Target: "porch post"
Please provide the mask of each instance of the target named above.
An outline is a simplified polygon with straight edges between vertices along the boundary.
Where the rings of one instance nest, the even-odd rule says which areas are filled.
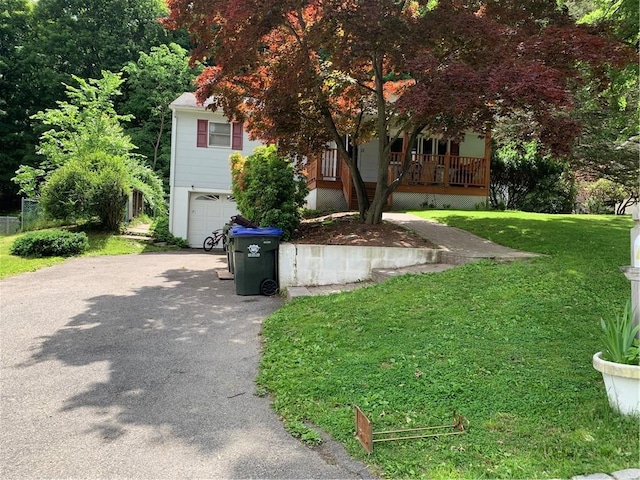
[[[491,130],[487,130],[485,137],[485,151],[484,155],[485,161],[485,170],[484,185],[488,190],[490,183],[490,173],[491,151]]]
[[[326,155],[327,150],[325,147],[325,150],[319,155],[315,165],[315,169],[314,176],[316,180],[316,181],[322,179],[322,163],[323,165],[325,155]]]
[[[630,234],[631,258],[631,265],[626,267],[620,267],[627,278],[631,283],[631,304],[633,315],[633,323],[634,327],[640,323],[640,205],[636,205],[632,215],[635,225],[631,230]],[[640,338],[640,331],[635,337]]]
[[[445,155],[444,176],[444,186],[447,187],[449,186],[449,182],[450,162],[450,153],[448,147]]]

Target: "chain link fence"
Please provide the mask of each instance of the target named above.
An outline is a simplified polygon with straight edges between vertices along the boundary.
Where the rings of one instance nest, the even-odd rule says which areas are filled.
[[[20,221],[18,217],[4,216],[0,216],[0,235],[10,235],[16,233],[20,228]]]
[[[22,200],[21,216],[22,218],[21,227],[22,231],[32,230],[35,229],[45,221],[44,213],[39,205],[37,200],[24,198]]]

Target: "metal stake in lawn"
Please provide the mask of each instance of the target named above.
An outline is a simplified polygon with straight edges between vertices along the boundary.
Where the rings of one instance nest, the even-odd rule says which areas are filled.
[[[465,433],[465,426],[468,427],[469,423],[467,419],[454,411],[453,414],[453,424],[439,426],[414,428],[408,429],[373,432],[371,423],[358,406],[355,406],[356,426],[356,436],[361,444],[368,454],[372,453],[374,443],[392,441],[412,439],[433,438],[442,436],[457,435]],[[386,436],[383,438],[374,438],[374,436]],[[441,430],[441,432],[431,433],[435,430]]]

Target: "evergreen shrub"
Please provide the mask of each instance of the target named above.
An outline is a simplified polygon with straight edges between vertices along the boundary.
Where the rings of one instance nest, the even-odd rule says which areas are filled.
[[[295,231],[299,227],[306,196],[308,192],[305,177],[298,173],[292,160],[278,156],[276,146],[258,147],[253,154],[245,158],[237,153],[231,156],[232,170],[232,188],[239,210],[243,216],[252,222],[261,226],[277,227],[283,230],[283,240],[291,239]]]
[[[84,252],[88,249],[89,245],[88,237],[84,232],[74,233],[62,230],[43,230],[39,231],[30,232],[15,240],[10,249],[10,254],[25,257],[40,257],[59,256],[66,257],[80,254]]]

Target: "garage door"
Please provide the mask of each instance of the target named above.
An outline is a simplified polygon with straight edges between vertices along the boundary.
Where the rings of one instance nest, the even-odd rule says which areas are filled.
[[[188,241],[190,246],[194,248],[201,248],[205,238],[210,235],[212,231],[223,227],[229,220],[231,216],[238,214],[236,203],[226,194],[192,193],[190,197],[190,202],[188,230]]]

